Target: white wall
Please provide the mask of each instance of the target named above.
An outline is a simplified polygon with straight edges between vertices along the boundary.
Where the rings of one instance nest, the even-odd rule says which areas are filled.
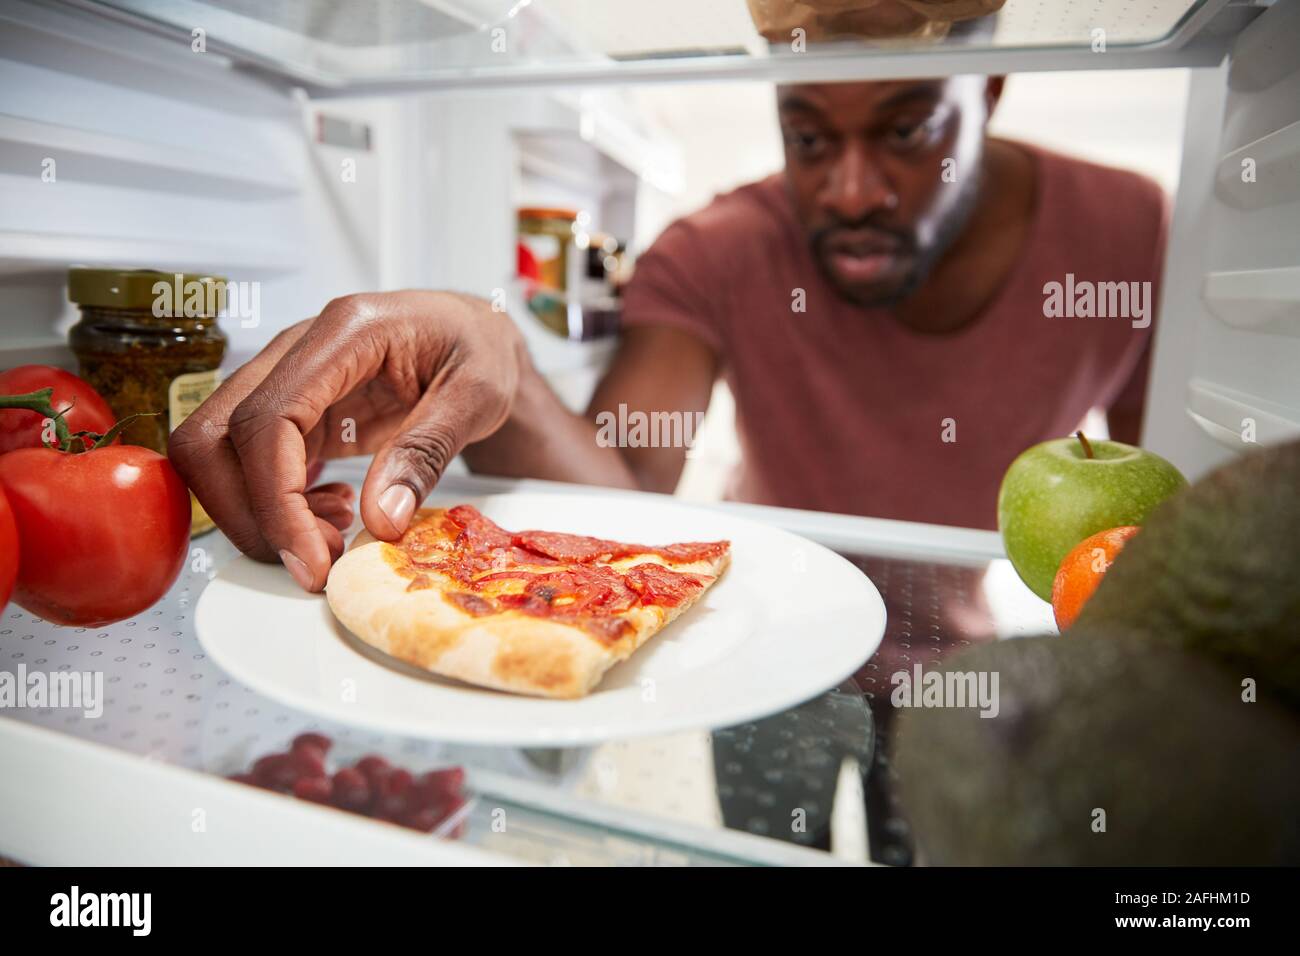
[[[1071,155],[1114,166],[1132,169],[1152,177],[1171,195],[1177,186],[1188,83],[1188,70],[1169,70],[1026,74],[1011,76],[990,127],[996,135],[1028,141]]]

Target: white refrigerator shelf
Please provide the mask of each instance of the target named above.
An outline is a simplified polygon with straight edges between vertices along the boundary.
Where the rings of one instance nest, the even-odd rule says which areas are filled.
[[[191,560],[165,599],[136,618],[100,628],[59,628],[10,604],[0,616],[0,671],[102,673],[103,713],[14,706],[0,712],[0,855],[33,864],[235,863],[551,863],[796,864],[865,861],[866,825],[860,799],[834,798],[856,783],[841,772],[850,763],[865,773],[872,759],[872,723],[864,695],[844,687],[783,715],[741,727],[566,750],[521,750],[459,746],[379,734],[314,719],[240,685],[206,657],[192,627],[195,602],[217,568],[237,553],[224,537],[216,532],[191,542]],[[440,840],[224,780],[308,730],[328,734],[345,761],[373,751],[416,772],[438,766],[463,765],[474,800],[460,840]],[[959,574],[984,568],[1001,637],[1045,629],[1043,609],[1017,582],[997,584],[1000,551],[996,534],[732,504],[718,505],[882,563],[872,577],[894,577],[894,608],[905,607],[896,625],[920,631],[911,621],[915,561]],[[578,494],[632,494],[569,485],[451,475],[440,489],[469,496],[513,489]],[[823,848],[812,850],[813,833],[775,839],[791,802],[817,811]],[[365,461],[332,464],[325,478],[360,483]],[[914,611],[938,619],[940,598]]]

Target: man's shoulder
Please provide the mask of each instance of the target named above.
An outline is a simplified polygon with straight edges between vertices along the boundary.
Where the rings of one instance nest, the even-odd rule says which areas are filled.
[[[782,174],[776,173],[763,179],[743,185],[714,197],[707,205],[675,221],[666,232],[686,233],[706,247],[727,249],[730,255],[741,245],[752,240],[780,239],[794,224],[793,211],[786,191]]]
[[[1044,179],[1042,195],[1048,213],[1065,224],[1085,227],[1091,232],[1128,238],[1138,244],[1155,242],[1162,235],[1167,213],[1167,198],[1161,186],[1143,174],[1061,154],[1035,145],[1030,148],[1039,161],[1040,174]]]
[[[741,311],[735,304],[755,292],[755,282],[761,277],[772,278],[788,256],[781,253],[782,236],[797,234],[794,215],[779,175],[739,187],[712,200],[707,206],[671,223],[642,255],[624,292],[624,324],[668,324],[686,328],[722,354],[732,318]]]

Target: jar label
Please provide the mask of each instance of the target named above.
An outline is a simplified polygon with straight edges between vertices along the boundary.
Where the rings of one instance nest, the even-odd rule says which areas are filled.
[[[215,391],[220,381],[220,372],[216,369],[207,371],[183,374],[173,379],[169,386],[169,428],[173,431]]]

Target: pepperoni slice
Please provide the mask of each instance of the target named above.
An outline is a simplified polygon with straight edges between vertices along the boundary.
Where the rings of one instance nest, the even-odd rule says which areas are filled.
[[[535,576],[525,585],[524,594],[543,601],[551,608],[563,614],[579,614],[598,608],[607,613],[612,612],[615,606],[630,607],[635,595],[624,583],[619,575],[607,566],[574,568]]]
[[[681,563],[691,563],[699,561],[717,559],[726,553],[730,548],[730,541],[723,540],[712,542],[692,542],[671,544],[667,546],[650,549],[649,553],[656,554],[670,561]]]
[[[529,581],[537,577],[540,572],[520,570],[507,570],[483,575],[475,579],[475,584],[480,585],[487,582],[491,582],[503,580],[518,580]]]
[[[652,554],[677,563],[688,563],[715,559],[725,553],[730,546],[728,541],[679,543],[661,547],[655,547],[578,535],[539,531],[523,531],[514,536],[514,545],[556,560],[583,563],[614,560],[637,555]]]
[[[624,575],[627,584],[640,596],[641,604],[675,607],[701,590],[705,586],[698,576],[674,571],[653,563],[643,563],[630,568]]]
[[[447,511],[447,515],[462,529],[456,540],[457,547],[463,547],[472,552],[482,552],[494,548],[510,548],[512,544],[512,535],[481,514],[477,509],[469,505],[459,505]]]
[[[517,546],[555,560],[588,563],[599,560],[608,560],[615,551],[627,547],[616,542],[592,537],[541,531],[525,531],[514,535],[514,542]]]

